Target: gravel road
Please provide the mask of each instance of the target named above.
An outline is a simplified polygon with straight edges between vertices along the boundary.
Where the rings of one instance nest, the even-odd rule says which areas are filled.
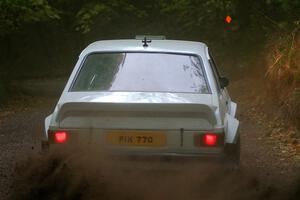
[[[15,100],[14,106],[5,108],[0,111],[0,200],[17,199],[172,199],[291,199],[300,199],[299,192],[297,193],[299,173],[299,164],[290,159],[283,159],[278,151],[276,142],[270,140],[265,136],[263,127],[244,115],[246,107],[241,107],[239,113],[241,121],[241,168],[239,172],[223,171],[217,167],[206,166],[201,168],[200,164],[189,164],[181,163],[178,170],[168,170],[173,163],[161,164],[165,165],[164,170],[143,173],[139,172],[129,173],[122,171],[111,171],[111,165],[100,172],[98,166],[103,166],[103,162],[99,164],[89,158],[84,161],[85,165],[75,165],[82,170],[77,170],[75,174],[61,175],[64,170],[58,171],[58,166],[62,164],[55,164],[55,159],[50,158],[44,159],[40,151],[40,134],[43,129],[43,119],[51,112],[58,97],[39,97]],[[95,165],[88,170],[84,167]],[[86,175],[78,177],[79,172]],[[72,184],[72,189],[69,188],[71,182],[77,184]],[[49,174],[55,175],[49,178]],[[48,183],[45,179],[51,179]],[[56,193],[64,193],[62,196]],[[50,165],[53,169],[49,170]]]

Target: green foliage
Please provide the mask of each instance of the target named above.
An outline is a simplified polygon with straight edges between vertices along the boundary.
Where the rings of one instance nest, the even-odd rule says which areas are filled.
[[[47,21],[53,19],[60,19],[58,12],[50,6],[47,0],[0,0],[0,36],[8,34],[17,29],[24,24],[34,22],[38,22]]]
[[[273,0],[273,3],[278,3],[283,11],[286,12],[293,11],[291,10],[298,9],[300,6],[300,1],[298,0]]]
[[[233,16],[235,13],[235,6],[233,0],[202,0],[198,1],[188,0],[160,0],[160,10],[163,15],[164,20],[167,19],[176,29],[180,25],[181,30],[184,34],[188,34],[195,31],[200,32],[202,35],[207,34],[212,35],[212,29],[214,29],[213,32],[220,32],[225,27],[224,20],[227,15]]]
[[[234,13],[234,4],[232,0],[211,0],[207,1],[177,0],[161,0],[160,3],[162,12],[168,14],[174,14],[178,17],[174,20],[178,20],[188,24],[199,26],[204,22],[207,21],[223,20],[226,15]]]
[[[101,21],[100,24],[103,25],[110,22],[112,18],[115,14],[113,10],[108,6],[102,3],[98,3],[96,4],[90,4],[86,6],[78,12],[77,17],[78,18],[77,27],[76,29],[81,31],[84,33],[86,33],[90,31],[90,28],[94,21],[97,16]]]
[[[83,32],[81,33],[86,33],[90,31],[93,25],[102,26],[109,24],[116,20],[122,20],[122,16],[131,14],[136,17],[141,18],[147,15],[146,11],[142,10],[138,8],[133,4],[129,1],[123,0],[111,0],[109,1],[92,1],[86,4],[77,12],[76,17],[75,25],[77,30]]]
[[[155,0],[151,1],[143,0],[139,1],[127,0],[84,0],[86,1],[75,0],[0,0],[0,36],[8,34],[22,26],[28,23],[41,22],[46,24],[53,20],[61,19],[62,23],[67,23],[82,33],[86,33],[92,30],[96,27],[102,27],[115,22],[121,22],[129,16],[133,19],[140,19],[145,22],[154,22],[177,27],[175,26],[180,25],[182,31],[187,33],[193,31],[198,28],[204,27],[208,30],[215,28],[220,29],[224,28],[224,17],[229,14],[234,17],[234,22],[238,23],[242,26],[249,27],[254,24],[261,27],[263,22],[268,27],[270,21],[280,27],[285,28],[292,21],[298,20],[300,9],[300,0],[273,0],[259,1],[215,0]],[[154,19],[159,19],[159,21],[151,21]],[[69,20],[64,19],[69,18]]]

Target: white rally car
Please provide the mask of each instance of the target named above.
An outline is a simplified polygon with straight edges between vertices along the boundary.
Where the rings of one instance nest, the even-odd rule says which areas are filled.
[[[166,40],[162,38],[150,38],[145,37],[128,40],[111,40],[94,42],[83,50],[75,67],[52,114],[45,119],[45,130],[42,143],[46,146],[65,146],[73,144],[86,143],[107,149],[114,154],[146,156],[213,157],[222,157],[239,162],[240,143],[238,130],[239,122],[235,117],[237,105],[230,98],[226,89],[229,81],[220,75],[208,48],[204,43],[187,41]]]

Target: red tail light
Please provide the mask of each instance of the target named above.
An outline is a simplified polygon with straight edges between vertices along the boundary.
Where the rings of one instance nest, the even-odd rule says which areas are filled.
[[[218,142],[218,136],[215,134],[211,133],[207,133],[203,135],[203,143],[207,146],[216,146]]]
[[[222,133],[218,133],[209,132],[205,133],[195,133],[194,138],[195,146],[204,147],[222,147],[224,144],[224,134]]]
[[[65,143],[67,141],[68,137],[68,133],[64,131],[57,131],[59,132],[55,132],[54,135],[54,139],[55,143]]]

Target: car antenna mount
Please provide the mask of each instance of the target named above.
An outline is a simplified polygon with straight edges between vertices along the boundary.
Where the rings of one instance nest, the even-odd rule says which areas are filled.
[[[143,47],[148,47],[149,45],[147,44],[152,42],[152,40],[147,40],[147,39],[145,36],[143,40],[142,39]]]

